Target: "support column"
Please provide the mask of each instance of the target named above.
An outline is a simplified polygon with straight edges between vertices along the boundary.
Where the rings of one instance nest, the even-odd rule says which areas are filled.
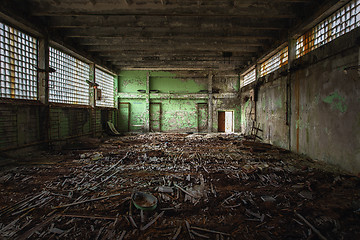
[[[38,71],[38,97],[40,102],[46,105],[49,103],[49,42],[47,38],[43,38],[39,40],[38,62],[40,71]]]
[[[358,66],[360,66],[360,44],[358,44],[359,49],[358,52]],[[360,76],[360,70],[358,67],[357,71],[359,78]]]
[[[144,130],[145,132],[149,132],[150,130],[150,73],[148,70],[146,80],[146,104],[144,124]]]
[[[49,44],[48,37],[46,36],[43,38],[39,39],[38,62],[38,99],[44,106],[40,108],[39,115],[39,121],[40,119],[39,126],[40,136],[42,141],[46,141],[50,139],[51,133],[50,120],[49,97]]]
[[[208,133],[210,133],[212,132],[213,124],[213,94],[212,90],[213,86],[213,74],[210,72],[208,76]]]
[[[258,79],[260,78],[261,74],[261,64],[258,64],[258,62],[255,66],[255,85],[251,91],[249,92],[252,93],[251,111],[252,119],[255,123],[257,120],[257,103],[258,85]]]
[[[242,119],[243,115],[242,113],[243,109],[242,109],[244,105],[243,103],[242,94],[242,89],[244,82],[244,75],[239,74],[239,83],[240,81],[239,86],[240,84],[239,91],[238,90],[239,94],[239,96],[238,94],[240,100],[239,105],[240,103],[240,115],[239,113],[240,119],[240,124],[239,129],[240,133],[246,134],[245,133],[245,129],[242,129],[243,128],[242,124],[243,120],[245,122],[246,118],[245,120]],[[242,131],[244,130],[244,132]],[[245,109],[244,110],[245,112]]]
[[[97,136],[96,135],[96,119],[97,117],[96,110],[95,89],[96,91],[95,87],[94,89],[96,81],[95,76],[95,65],[94,63],[90,63],[89,66],[89,82],[90,80],[89,87],[89,104],[91,107],[90,111],[91,121],[91,132],[93,137]]]
[[[291,94],[292,89],[291,88],[291,75],[292,75],[291,71],[291,67],[293,63],[296,58],[296,39],[290,38],[288,42],[288,65],[287,70],[288,70],[286,86],[286,124],[288,127],[288,140],[289,146],[288,144],[288,149],[291,150],[291,142],[292,144],[291,137],[291,117],[292,113],[291,102],[292,95]]]
[[[96,82],[95,75],[95,65],[94,63],[90,63],[89,66],[89,82],[90,80],[89,89],[89,103],[92,108],[95,108],[96,104],[95,95],[95,91],[96,89],[94,87]]]

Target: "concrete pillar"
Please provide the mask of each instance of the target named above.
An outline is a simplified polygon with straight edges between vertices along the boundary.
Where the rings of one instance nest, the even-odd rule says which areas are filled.
[[[257,97],[258,91],[257,86],[255,86],[253,90],[253,107],[252,105],[253,111],[253,119],[256,123],[257,119]],[[261,76],[261,64],[256,64],[255,69],[256,67],[256,85],[257,83],[258,80]]]
[[[213,95],[212,91],[213,85],[213,74],[211,73],[209,73],[208,78],[208,133],[210,133],[212,132],[213,124]]]
[[[288,70],[286,88],[286,124],[288,127],[288,144],[289,142],[288,148],[290,151],[292,142],[291,135],[291,127],[292,117],[291,119],[292,114],[291,103],[292,105],[291,98],[292,100],[291,90],[292,92],[291,85],[291,67],[293,63],[296,58],[296,39],[290,38],[288,41]]]
[[[47,37],[43,37],[39,41],[38,62],[40,71],[38,71],[38,97],[40,102],[46,105],[49,103],[49,42]]]
[[[146,104],[144,124],[144,130],[145,132],[149,132],[150,130],[150,72],[147,72],[146,83]]]
[[[358,66],[360,66],[360,46],[358,44],[359,47],[359,49],[358,52],[359,50],[358,55]],[[360,69],[359,68],[357,69],[358,75],[360,78]]]
[[[49,44],[48,37],[46,36],[39,40],[38,63],[39,70],[38,71],[38,100],[45,106],[40,108],[39,117],[40,134],[41,140],[46,141],[50,139],[50,133],[51,129],[50,124],[50,120],[49,97]]]
[[[89,82],[90,80],[89,87],[89,104],[91,107],[90,111],[91,123],[91,128],[92,136],[95,137],[96,135],[96,107],[95,91],[96,89],[94,87],[96,82],[95,75],[95,65],[94,63],[90,63],[89,66]]]
[[[94,63],[90,63],[89,66],[89,80],[91,83],[89,85],[89,103],[91,107],[95,108],[96,105],[95,92],[96,89],[94,87],[96,82],[95,75],[95,65]]]
[[[244,75],[239,74],[239,78],[240,86],[238,93],[239,99],[239,104],[241,108],[240,109],[240,115],[239,113],[240,118],[239,120],[240,124],[239,129],[240,133],[245,133],[245,129],[241,129],[243,128],[242,124],[243,120],[242,121],[243,114],[241,114],[243,110],[244,109],[242,109],[244,105],[241,103],[243,103],[242,94],[242,90],[244,79]]]

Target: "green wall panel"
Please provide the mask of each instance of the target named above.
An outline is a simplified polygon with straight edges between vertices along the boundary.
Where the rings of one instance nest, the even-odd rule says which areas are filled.
[[[158,90],[162,93],[196,93],[200,91],[201,90],[207,90],[207,86],[206,83],[203,83],[195,82],[195,80],[187,79],[180,79],[174,78],[160,77],[152,76],[150,79],[150,90]]]
[[[198,120],[197,111],[197,100],[163,100],[162,103],[162,116],[161,120],[162,124],[162,131],[168,132],[177,131],[181,132],[192,131],[197,131]]]
[[[130,131],[134,132],[138,132],[143,131],[143,130],[145,123],[145,116],[146,104],[145,99],[121,99],[120,103],[129,103],[130,115]],[[127,127],[128,123],[127,121],[121,121],[121,119],[118,123],[119,128],[122,132],[123,131],[128,128]],[[127,117],[125,116],[127,112],[124,110],[122,110],[121,115],[123,120]]]
[[[151,131],[176,132],[196,132],[199,130],[203,132],[207,132],[208,111],[208,99],[209,95],[206,93],[198,93],[202,90],[208,90],[209,78],[202,73],[197,74],[191,73],[193,77],[189,77],[189,73],[158,71],[123,71],[119,74],[118,81],[118,87],[119,91],[116,101],[120,103],[129,103],[129,111],[123,107],[118,110],[117,126],[122,132],[129,128],[131,132],[146,131],[148,125]],[[214,100],[213,118],[216,117],[216,113],[218,108],[234,111],[234,131],[240,131],[240,106],[238,98],[225,96],[219,96],[219,100]],[[226,81],[221,82],[219,85],[224,89],[230,88],[232,93],[236,92],[236,88],[238,88],[238,78],[232,77]],[[154,108],[150,105],[157,102],[161,109],[160,120],[154,121]],[[140,94],[136,91],[140,89],[150,91],[150,95],[145,93]],[[213,129],[217,130],[217,121],[213,121]],[[149,76],[149,89],[147,89],[147,76]],[[157,90],[160,92],[153,94],[151,90]],[[203,104],[199,112],[199,103]],[[227,84],[231,85],[229,88]]]
[[[145,90],[146,88],[146,81],[147,71],[122,71],[120,76],[119,74],[118,79],[118,91],[121,92],[134,93],[138,91],[136,90]]]

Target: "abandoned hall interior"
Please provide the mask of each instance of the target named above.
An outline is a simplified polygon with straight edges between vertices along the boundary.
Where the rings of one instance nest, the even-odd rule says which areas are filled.
[[[360,240],[360,0],[0,0],[0,239],[39,239],[150,240],[165,239],[268,240],[272,239],[301,240]]]

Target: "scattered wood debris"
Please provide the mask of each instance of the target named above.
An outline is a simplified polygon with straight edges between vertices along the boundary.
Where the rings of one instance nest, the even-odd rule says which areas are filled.
[[[339,239],[360,239],[360,207],[359,178],[342,173],[325,169],[324,165],[270,145],[246,140],[241,135],[235,134],[141,134],[110,138],[92,150],[70,148],[58,153],[41,153],[37,164],[20,165],[0,171],[0,238],[9,239],[191,239]],[[157,198],[158,204],[154,210],[140,210],[134,207],[130,196],[137,191],[148,192]],[[53,164],[41,164],[49,159],[53,159]]]

